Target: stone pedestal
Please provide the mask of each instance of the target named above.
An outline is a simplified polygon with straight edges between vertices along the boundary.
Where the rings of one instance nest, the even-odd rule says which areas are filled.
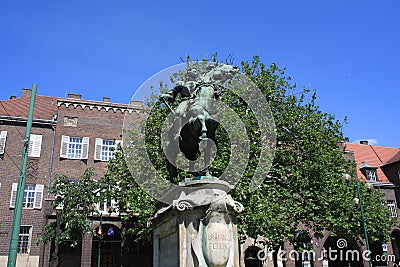
[[[233,200],[227,192],[231,189],[228,183],[217,180],[211,180],[209,181],[201,180],[181,183],[179,188],[169,192],[165,195],[165,199],[170,199],[172,204],[159,207],[157,213],[150,219],[153,227],[154,255],[154,267],[239,267],[239,250],[236,220],[236,215],[243,211],[243,206],[239,203]]]

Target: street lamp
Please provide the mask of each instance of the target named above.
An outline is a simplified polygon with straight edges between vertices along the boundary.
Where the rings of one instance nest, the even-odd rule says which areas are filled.
[[[102,266],[101,265],[101,249],[102,233],[103,235],[102,230],[102,213],[100,210],[100,223],[98,233],[99,238],[98,255],[98,267]]]
[[[353,199],[355,205],[359,206],[360,208],[361,216],[361,220],[363,228],[365,238],[365,242],[367,250],[370,252],[370,251],[367,232],[366,228],[366,224],[364,214],[361,196],[360,191],[360,186],[358,180],[357,181],[354,186],[356,188],[357,192],[357,197]],[[349,184],[352,177],[348,174],[346,172],[343,176],[343,177],[347,184]],[[367,182],[365,186],[368,192],[371,192],[372,188],[373,188],[371,184]],[[368,253],[369,265],[371,267],[372,267],[372,264],[371,257]]]

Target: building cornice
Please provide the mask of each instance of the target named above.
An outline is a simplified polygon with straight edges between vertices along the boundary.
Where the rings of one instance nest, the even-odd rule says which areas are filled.
[[[396,187],[393,183],[389,182],[380,182],[376,181],[372,182],[368,181],[367,183],[369,183],[375,187],[378,188],[392,188]]]
[[[58,106],[59,107],[63,105],[67,108],[71,106],[75,108],[79,107],[83,109],[84,109],[88,106],[90,110],[96,109],[99,111],[103,109],[107,112],[109,111],[113,111],[115,113],[119,111],[122,113],[129,112],[127,113],[138,112],[144,109],[143,102],[136,101],[130,105],[126,104],[122,104],[107,102],[99,102],[95,101],[85,100],[66,98],[57,98]]]
[[[0,115],[0,121],[4,122],[21,123],[25,123],[27,122],[27,118],[22,117],[10,116],[4,116]],[[34,119],[33,119],[32,122],[32,123],[36,124],[45,125],[55,126],[57,123],[57,121],[55,120]]]

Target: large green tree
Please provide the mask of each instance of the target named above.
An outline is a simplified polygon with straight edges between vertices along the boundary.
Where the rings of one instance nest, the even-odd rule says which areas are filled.
[[[253,193],[248,193],[247,180],[243,179],[241,184],[235,188],[235,198],[245,203],[247,210],[240,218],[242,228],[255,237],[258,233],[268,238],[273,245],[279,244],[279,240],[289,240],[295,243],[295,233],[300,225],[321,234],[324,229],[329,230],[334,233],[350,236],[362,237],[363,233],[360,224],[360,212],[359,207],[354,205],[352,201],[356,196],[355,183],[360,183],[361,193],[366,216],[368,220],[367,230],[372,241],[385,239],[393,224],[386,209],[382,208],[382,194],[375,190],[369,193],[364,187],[365,183],[355,179],[356,175],[354,162],[347,162],[343,156],[344,151],[340,150],[338,144],[345,139],[341,130],[343,125],[332,115],[321,111],[316,102],[316,93],[306,89],[298,90],[289,77],[285,76],[285,69],[279,69],[274,63],[267,67],[255,57],[251,63],[242,62],[243,72],[252,79],[267,98],[274,117],[277,133],[277,142],[274,161],[267,177],[259,190]],[[347,185],[343,179],[343,173],[349,173],[355,178]]]
[[[351,202],[356,195],[354,185],[359,182],[366,216],[368,220],[367,230],[371,241],[384,240],[393,224],[386,209],[382,208],[382,194],[375,190],[369,193],[363,187],[364,182],[355,179],[354,163],[346,161],[337,143],[345,139],[342,132],[342,123],[332,115],[321,111],[316,102],[316,93],[305,89],[298,89],[285,72],[274,64],[267,66],[261,63],[257,56],[250,62],[241,62],[241,71],[256,84],[268,102],[275,121],[276,133],[276,148],[272,166],[260,186],[255,190],[250,184],[260,156],[261,145],[260,128],[255,119],[251,109],[244,100],[227,88],[222,88],[219,100],[233,109],[245,125],[249,141],[250,157],[244,174],[231,193],[235,199],[244,205],[245,211],[238,217],[240,230],[254,237],[258,235],[266,237],[271,246],[275,246],[286,240],[296,243],[295,236],[300,226],[321,234],[325,230],[348,236],[363,237],[359,208]],[[107,171],[102,179],[96,183],[101,199],[117,199],[118,209],[124,214],[123,219],[131,223],[130,231],[138,240],[151,239],[151,229],[147,223],[149,218],[155,211],[155,201],[136,183],[135,176],[147,174],[140,164],[143,157],[148,156],[160,176],[168,180],[168,175],[162,150],[160,134],[163,122],[169,112],[165,105],[153,99],[154,107],[146,122],[145,133],[145,146],[142,153],[130,154],[129,146],[135,143],[124,144],[128,147],[116,153],[116,158],[110,161]],[[217,155],[211,166],[212,173],[217,176],[224,171],[230,159],[229,139],[225,130],[221,126],[217,132],[218,148]],[[124,132],[127,140],[134,140],[139,131]],[[347,185],[343,179],[343,173],[350,173],[354,178]],[[75,225],[82,230],[88,229],[79,216]],[[180,172],[176,182],[187,176],[187,172]],[[64,209],[62,213],[65,218],[71,218],[69,210]],[[60,182],[65,182],[57,180],[52,189],[56,192]],[[179,78],[179,73],[172,77],[173,80]],[[176,107],[178,102],[174,102],[171,107]],[[87,210],[86,217],[92,211]]]

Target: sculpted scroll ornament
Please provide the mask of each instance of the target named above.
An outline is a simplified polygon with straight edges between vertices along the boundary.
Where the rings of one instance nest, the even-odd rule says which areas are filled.
[[[234,201],[234,205],[233,209],[238,213],[240,213],[244,211],[244,207],[243,206],[240,202],[236,201]]]
[[[192,203],[186,200],[182,200],[180,201],[176,201],[178,202],[174,205],[177,210],[179,211],[192,210],[193,208],[193,207]]]

